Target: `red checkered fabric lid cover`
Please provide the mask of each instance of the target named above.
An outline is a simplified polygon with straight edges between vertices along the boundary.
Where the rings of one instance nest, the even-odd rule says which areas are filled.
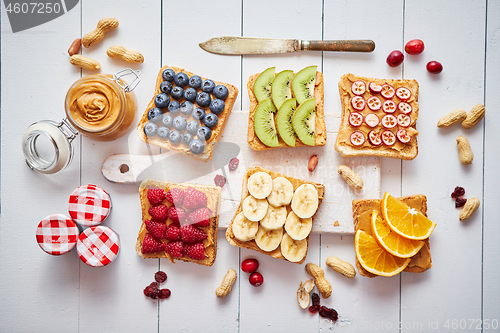
[[[69,200],[69,213],[75,222],[83,226],[94,226],[100,224],[109,214],[111,207],[111,203],[109,195],[101,188],[95,185],[88,184],[90,185],[80,186],[71,193]]]
[[[38,244],[42,250],[51,255],[59,255],[64,254],[70,251],[75,247],[79,234],[79,230],[74,221],[62,214],[53,214],[44,218],[38,225],[36,232],[36,237]]]
[[[86,229],[79,236],[77,244],[77,251],[81,260],[90,266],[97,267],[105,266],[114,260],[118,254],[120,245],[119,237],[114,231],[107,227],[103,226],[94,226]]]

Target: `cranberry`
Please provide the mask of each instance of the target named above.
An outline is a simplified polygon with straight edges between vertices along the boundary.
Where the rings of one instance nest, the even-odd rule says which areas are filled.
[[[317,305],[311,305],[308,309],[309,312],[312,313],[316,313],[320,310],[320,306],[319,304]]]
[[[166,273],[162,271],[159,271],[155,273],[155,281],[159,283],[161,283],[165,282],[167,278],[167,274]]]
[[[252,273],[256,272],[259,266],[259,264],[258,260],[251,258],[250,258],[242,261],[241,266],[242,271],[246,272],[247,273]]]
[[[455,201],[455,208],[459,208],[464,206],[467,201],[467,199],[463,198],[457,198]]]
[[[404,60],[404,56],[402,52],[398,50],[394,50],[388,55],[387,60],[387,64],[392,67],[396,67],[402,64],[403,60]]]
[[[338,317],[338,315],[337,311],[331,308],[328,308],[322,305],[319,311],[319,315],[324,318],[328,318],[333,321],[337,321]]]
[[[262,285],[264,280],[262,275],[260,273],[256,272],[255,272],[250,275],[249,280],[250,284],[254,286],[254,287],[258,287]]]
[[[426,67],[428,71],[429,72],[435,74],[441,73],[443,69],[443,68],[442,64],[436,61],[431,61],[427,63]]]
[[[463,196],[465,193],[465,189],[463,187],[457,186],[454,190],[454,191],[451,195],[452,198],[457,198]]]
[[[165,299],[170,297],[171,293],[172,292],[168,289],[160,289],[158,293],[158,297],[161,299]]]
[[[214,179],[214,181],[215,185],[221,187],[222,189],[226,183],[226,178],[224,176],[220,175],[216,175]]]
[[[143,291],[144,295],[149,297],[153,292],[154,294],[153,288],[149,286],[147,286]]]
[[[238,167],[239,163],[239,159],[235,157],[236,158],[232,158],[229,163],[228,167],[230,171],[233,171]]]
[[[422,40],[418,39],[414,39],[406,43],[405,47],[405,51],[409,54],[413,55],[417,55],[423,52],[424,48],[424,43]]]
[[[319,307],[320,302],[320,298],[318,294],[316,293],[312,293],[311,298],[312,296],[312,305],[314,306],[318,305]]]

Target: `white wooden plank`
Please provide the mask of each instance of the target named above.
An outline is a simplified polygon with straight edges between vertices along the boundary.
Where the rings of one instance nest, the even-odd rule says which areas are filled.
[[[466,190],[466,198],[482,196],[483,165],[482,156],[483,146],[483,126],[477,126],[470,130],[465,130],[459,125],[443,130],[436,127],[437,121],[445,114],[456,108],[462,108],[469,111],[473,105],[483,102],[484,91],[485,9],[486,1],[463,2],[458,8],[454,1],[442,1],[438,3],[432,1],[406,2],[405,11],[405,42],[418,37],[426,43],[424,52],[417,57],[408,56],[404,64],[404,78],[416,78],[420,84],[419,155],[414,161],[403,163],[403,195],[419,193],[425,194],[428,199],[428,216],[438,224],[430,240],[433,268],[424,274],[402,274],[401,313],[402,327],[410,327],[407,332],[418,332],[428,328],[429,323],[438,323],[441,330],[456,321],[481,318],[481,265],[482,257],[481,240],[482,236],[481,211],[477,212],[473,218],[463,223],[458,220],[459,212],[450,196],[455,186],[463,186]],[[459,164],[455,138],[459,135],[467,137],[477,158],[468,167]],[[425,65],[430,60],[440,61],[445,69],[440,75],[427,74]],[[456,22],[469,22],[465,25],[457,25]],[[432,303],[424,300],[432,298]]]

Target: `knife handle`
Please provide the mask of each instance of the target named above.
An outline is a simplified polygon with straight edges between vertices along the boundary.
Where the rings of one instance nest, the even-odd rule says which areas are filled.
[[[370,40],[341,40],[337,41],[333,40],[318,40],[314,41],[302,41],[301,50],[322,51],[331,51],[354,52],[371,52],[375,49],[375,45],[374,41]]]

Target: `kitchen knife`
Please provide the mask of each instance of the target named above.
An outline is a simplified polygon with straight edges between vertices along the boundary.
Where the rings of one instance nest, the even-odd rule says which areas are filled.
[[[372,52],[375,47],[375,43],[371,40],[320,40],[308,41],[297,39],[285,39],[263,38],[228,36],[223,36],[210,39],[198,45],[206,51],[217,54],[231,55],[258,54],[287,53],[305,50],[316,51],[330,51],[353,52]]]

